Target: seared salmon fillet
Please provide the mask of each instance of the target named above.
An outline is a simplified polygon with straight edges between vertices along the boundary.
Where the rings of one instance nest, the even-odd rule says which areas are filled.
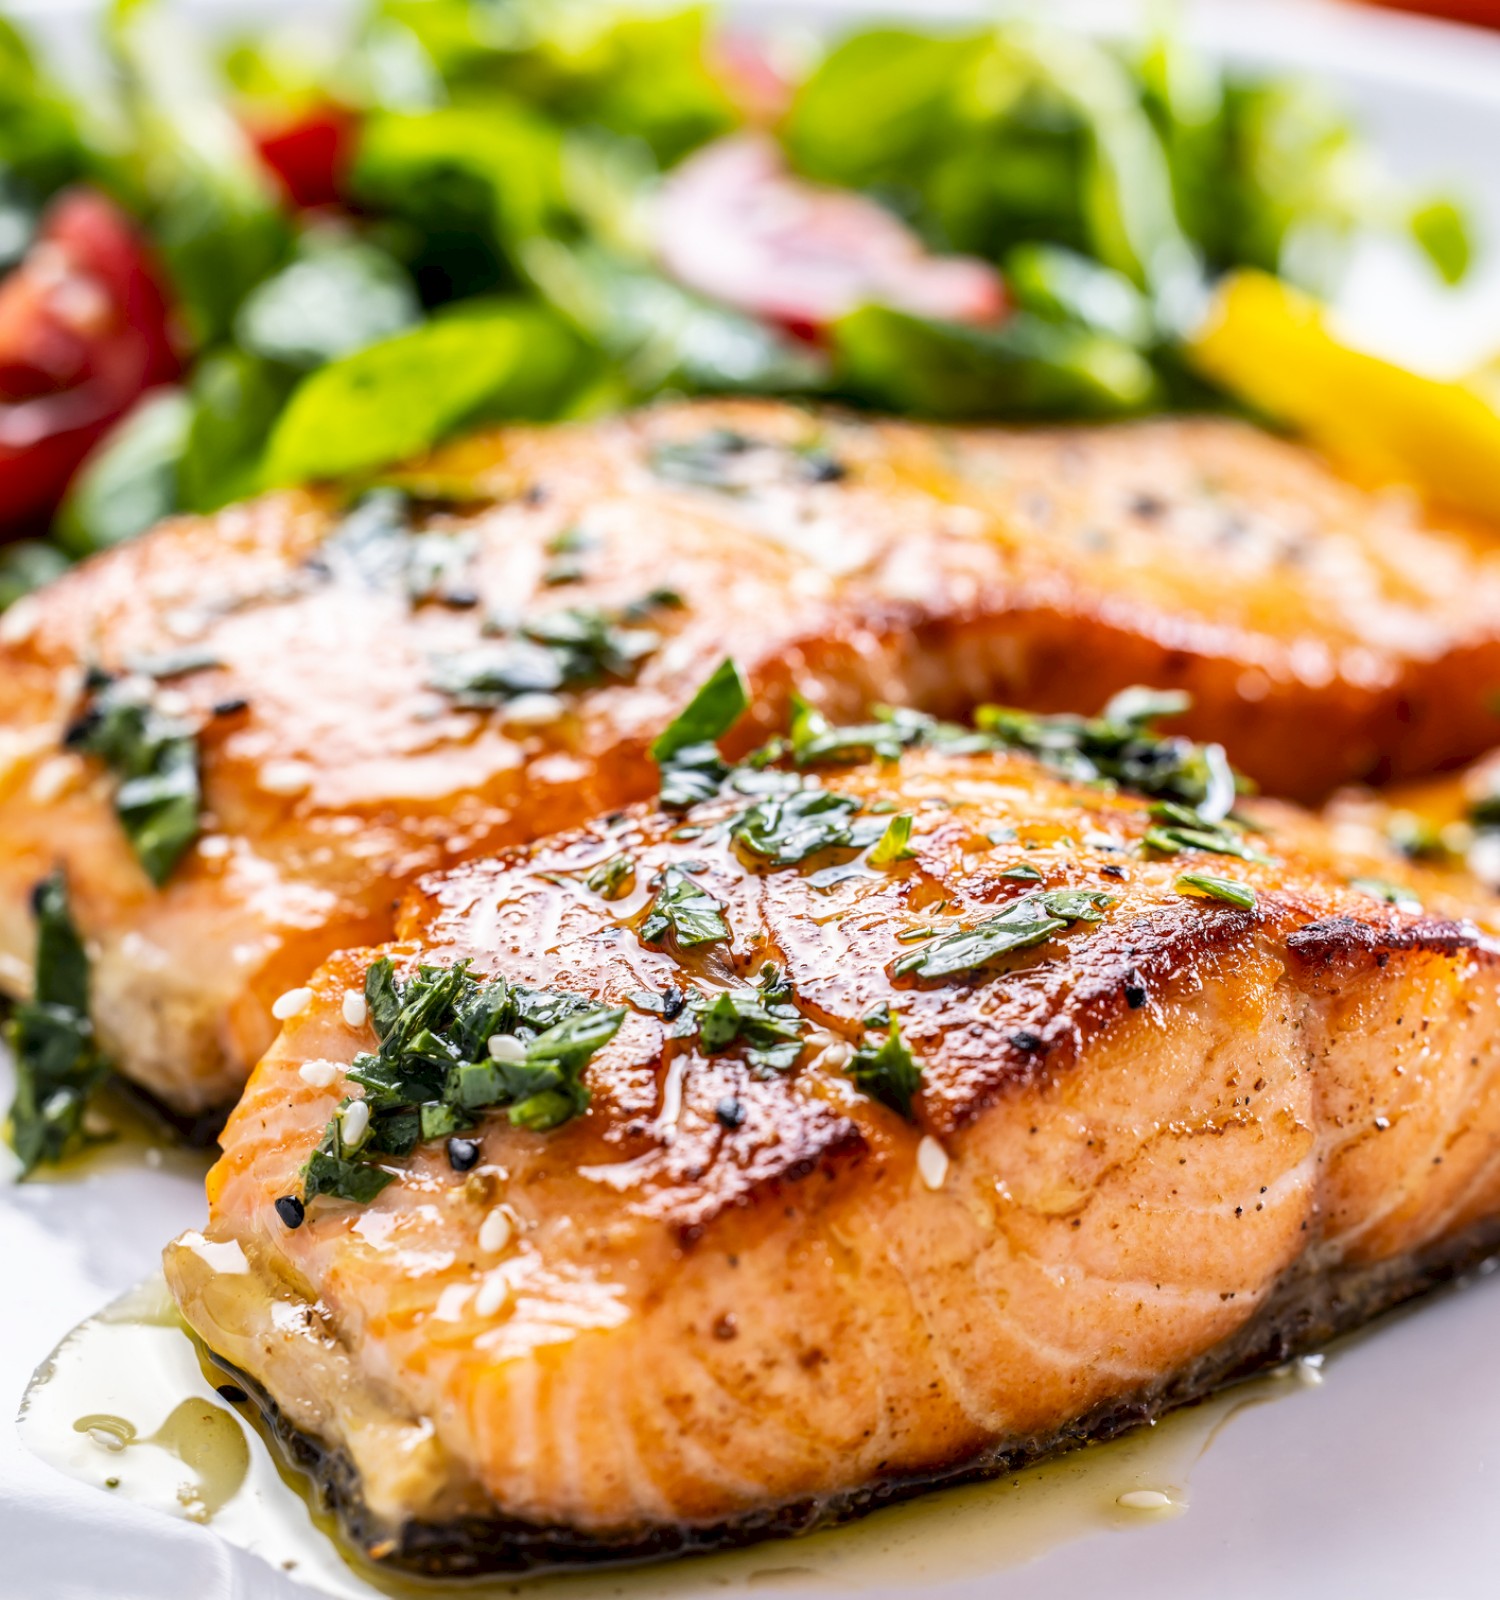
[[[406,900],[393,945],[331,958],[251,1079],[209,1179],[210,1223],[167,1250],[167,1275],[187,1319],[223,1362],[245,1376],[370,1556],[434,1573],[670,1552],[801,1530],[947,1478],[984,1474],[1134,1422],[1328,1337],[1500,1244],[1500,960],[1495,903],[1269,801],[1226,821],[1060,775],[1024,754],[958,745],[804,776],[745,768],[687,812],[646,806],[423,881]],[[558,1098],[540,1069],[561,1059],[558,1030],[587,1044]]]
[[[739,747],[779,725],[791,686],[837,716],[882,700],[957,715],[983,700],[1090,709],[1131,681],[1183,687],[1196,698],[1190,717],[1270,790],[1307,796],[1372,772],[1423,771],[1482,749],[1494,722],[1487,700],[1500,681],[1500,573],[1467,537],[1340,483],[1307,455],[1236,424],[1206,421],[1036,434],[926,428],[747,402],[700,402],[595,424],[506,430],[453,447],[407,474],[406,488],[341,509],[327,494],[283,493],[203,519],[181,519],[88,564],[0,621],[0,988],[19,997],[32,986],[34,885],[60,867],[93,962],[92,1013],[103,1047],[121,1072],[188,1116],[228,1104],[275,1032],[271,1006],[332,950],[388,938],[398,895],[421,874],[576,822],[650,792],[649,737],[726,651],[744,663],[755,694]]]

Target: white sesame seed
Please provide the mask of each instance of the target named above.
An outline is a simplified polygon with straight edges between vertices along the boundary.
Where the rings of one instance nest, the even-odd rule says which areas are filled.
[[[477,1316],[484,1318],[493,1317],[506,1305],[510,1297],[510,1283],[503,1273],[497,1270],[488,1274],[481,1284],[474,1301],[474,1310]]]
[[[555,722],[562,716],[566,708],[564,703],[558,696],[545,693],[530,693],[521,695],[508,702],[504,708],[504,719],[507,723],[524,726],[541,726]]]
[[[198,840],[197,853],[204,859],[222,859],[227,857],[231,850],[231,841],[225,835],[209,835]]]
[[[364,995],[360,991],[351,989],[344,993],[341,1009],[344,1021],[350,1028],[363,1028],[368,1020],[368,1006]]]
[[[489,1254],[497,1254],[506,1248],[512,1238],[513,1228],[511,1216],[504,1207],[495,1207],[488,1212],[479,1230],[478,1241],[480,1249]]]
[[[369,1105],[362,1099],[351,1102],[343,1111],[341,1117],[341,1139],[346,1146],[354,1146],[358,1144],[367,1130],[370,1118]]]
[[[273,761],[265,763],[258,775],[258,786],[265,793],[290,796],[302,793],[310,787],[312,779],[312,769],[305,763],[294,761]]]
[[[522,1063],[528,1058],[525,1044],[515,1036],[504,1034],[495,1034],[489,1038],[487,1048],[491,1059],[499,1063],[515,1065]]]
[[[192,702],[186,694],[179,690],[159,690],[155,697],[156,708],[166,716],[184,717],[192,708]]]
[[[325,1060],[314,1060],[303,1063],[299,1069],[299,1075],[303,1081],[312,1087],[321,1089],[329,1086],[333,1083],[338,1072],[338,1068],[335,1063]]]
[[[284,992],[273,1004],[271,1009],[273,1017],[282,1022],[302,1013],[312,1001],[312,990],[306,986]]]
[[[842,1070],[853,1057],[853,1047],[845,1040],[835,1039],[824,1048],[819,1057],[820,1064],[830,1070]]]
[[[1325,1375],[1323,1369],[1324,1358],[1322,1353],[1299,1358],[1293,1366],[1297,1380],[1304,1386],[1313,1387],[1320,1386],[1324,1381]]]
[[[31,800],[36,804],[46,806],[60,798],[72,784],[77,772],[77,764],[71,756],[55,756],[43,763],[34,774],[29,791]]]
[[[1145,1489],[1128,1491],[1118,1497],[1117,1504],[1125,1509],[1143,1511],[1157,1511],[1169,1508],[1172,1504],[1171,1497],[1161,1491]]]
[[[916,1160],[919,1174],[924,1184],[931,1190],[939,1190],[944,1186],[949,1166],[949,1156],[938,1141],[930,1135],[924,1135],[918,1145]]]

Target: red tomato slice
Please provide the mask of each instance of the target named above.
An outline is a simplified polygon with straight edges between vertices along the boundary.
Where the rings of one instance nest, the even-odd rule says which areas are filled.
[[[0,285],[0,530],[10,530],[45,517],[55,508],[74,470],[105,431],[149,388],[176,378],[180,368],[170,335],[170,313],[158,274],[136,227],[112,202],[96,192],[79,188],[55,200],[30,251]]]
[[[749,133],[723,139],[694,154],[670,175],[659,197],[655,221],[656,249],[663,265],[679,282],[708,296],[801,332],[814,334],[862,304],[878,303],[934,318],[979,323],[1000,320],[1007,308],[1002,278],[994,267],[974,257],[932,255],[900,220],[864,196],[803,181],[788,173],[779,148],[771,138]]]
[[[331,103],[320,103],[288,119],[269,121],[252,112],[247,117],[249,135],[263,163],[275,177],[290,202],[301,209],[337,204],[344,196],[344,186],[357,131],[357,119],[352,112]]]

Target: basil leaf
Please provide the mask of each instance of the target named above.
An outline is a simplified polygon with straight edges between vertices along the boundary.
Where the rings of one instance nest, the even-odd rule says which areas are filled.
[[[716,741],[731,728],[749,706],[749,691],[734,660],[726,658],[696,693],[690,702],[655,740],[649,750],[661,771],[661,805],[667,810],[684,810],[715,795],[730,770],[718,752]]]
[[[811,785],[789,793],[767,795],[739,816],[732,825],[730,836],[747,851],[779,868],[796,864],[822,851],[835,848],[864,848],[880,838],[885,828],[878,817],[858,819],[859,803],[850,797]]]

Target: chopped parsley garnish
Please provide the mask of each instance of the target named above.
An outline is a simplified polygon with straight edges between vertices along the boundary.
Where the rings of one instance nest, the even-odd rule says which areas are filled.
[[[660,804],[667,810],[683,810],[715,796],[730,770],[720,755],[716,741],[729,730],[749,706],[749,691],[733,659],[726,658],[679,714],[651,745],[651,754],[661,770]]]
[[[755,441],[731,429],[715,428],[693,438],[659,444],[651,452],[650,461],[652,469],[658,476],[677,482],[729,492],[735,489],[733,466],[737,459],[756,447]]]
[[[1020,882],[1044,882],[1043,874],[1034,866],[1028,863],[1020,863],[997,874],[1001,879]]]
[[[6,1034],[15,1059],[16,1088],[7,1126],[7,1139],[20,1159],[23,1177],[41,1164],[59,1161],[84,1141],[83,1117],[90,1098],[110,1070],[98,1047],[89,1013],[90,972],[88,958],[70,912],[66,882],[60,871],[42,882],[33,895],[38,928],[33,998],[17,1005]]]
[[[757,1072],[767,1074],[791,1069],[802,1050],[807,1024],[792,1000],[792,991],[783,974],[771,964],[766,965],[756,986],[723,990],[712,998],[699,994],[692,995],[674,1030],[674,1037],[690,1037],[696,1032],[702,1050],[709,1055],[718,1055],[743,1041],[747,1060]]]
[[[901,813],[890,817],[885,829],[869,856],[870,866],[881,867],[895,864],[912,858],[916,852],[909,847],[914,819],[910,813]]]
[[[607,901],[614,901],[629,892],[634,883],[635,871],[634,863],[628,855],[617,854],[592,869],[585,879],[586,886]]]
[[[376,487],[357,500],[319,548],[313,563],[334,574],[348,572],[370,588],[400,591],[414,605],[432,601],[447,605],[471,606],[479,602],[470,577],[478,542],[469,531],[421,531],[414,526],[412,498],[398,489]]]
[[[723,914],[724,906],[677,866],[664,868],[657,894],[639,929],[639,938],[646,945],[661,945],[670,937],[681,947],[690,947],[727,940],[731,934]]]
[[[621,625],[618,619],[600,610],[573,607],[542,614],[515,624],[493,624],[503,636],[495,642],[433,660],[429,682],[465,709],[489,709],[526,694],[581,688],[607,681],[629,681],[641,660],[657,648],[661,639],[653,630]]]
[[[154,685],[141,676],[119,677],[93,670],[87,679],[85,707],[65,733],[65,747],[98,756],[118,779],[114,797],[116,814],[138,860],[152,882],[160,888],[198,835],[202,797],[196,731],[187,721],[162,711],[154,702]]]
[[[1211,822],[1190,807],[1171,800],[1152,805],[1151,812],[1154,822],[1143,837],[1144,846],[1163,854],[1174,854],[1186,850],[1197,850],[1230,856],[1266,865],[1270,858],[1247,843],[1239,825],[1229,818]]]
[[[1386,880],[1370,877],[1362,877],[1351,880],[1350,887],[1391,905],[1400,910],[1413,913],[1422,911],[1423,907],[1421,900],[1410,888]]]
[[[1150,725],[1158,718],[1177,715],[1189,708],[1189,696],[1135,687],[1115,695],[1097,718],[1066,715],[1043,716],[1001,707],[981,707],[976,716],[977,725],[1007,747],[1025,750],[1064,776],[1082,782],[1108,781],[1150,797],[1180,802],[1211,822],[1224,818],[1233,806],[1238,783],[1221,746],[1155,734]]]
[[[1245,910],[1254,910],[1258,900],[1253,887],[1240,881],[1203,873],[1185,873],[1178,876],[1174,884],[1179,893],[1191,896],[1213,898]]]
[[[931,936],[921,947],[898,958],[892,967],[893,976],[932,980],[980,970],[1004,955],[1041,944],[1076,921],[1098,922],[1114,898],[1099,891],[1075,890],[1025,894],[970,928]]]
[[[739,815],[731,827],[731,837],[748,852],[775,867],[792,866],[822,851],[838,848],[863,849],[879,840],[886,830],[879,817],[859,817],[860,804],[851,797],[816,786],[807,786],[765,796]]]
[[[866,1041],[856,1050],[846,1069],[848,1075],[863,1092],[880,1101],[905,1118],[911,1118],[911,1101],[920,1086],[921,1069],[900,1037],[898,1018],[892,1013],[889,1020],[889,1030],[885,1038],[877,1044]]]
[[[385,957],[367,969],[365,990],[370,1020],[381,1042],[377,1052],[357,1055],[348,1072],[349,1081],[364,1087],[364,1100],[344,1100],[303,1169],[304,1200],[324,1194],[366,1204],[396,1177],[378,1158],[405,1156],[421,1142],[443,1138],[476,1126],[483,1111],[504,1107],[512,1124],[539,1131],[554,1128],[586,1109],[590,1097],[581,1075],[590,1060],[618,1031],[626,1012],[562,991],[532,990],[498,978],[485,982],[471,975],[466,961],[447,967],[422,965],[408,980],[397,979],[392,961]]]

